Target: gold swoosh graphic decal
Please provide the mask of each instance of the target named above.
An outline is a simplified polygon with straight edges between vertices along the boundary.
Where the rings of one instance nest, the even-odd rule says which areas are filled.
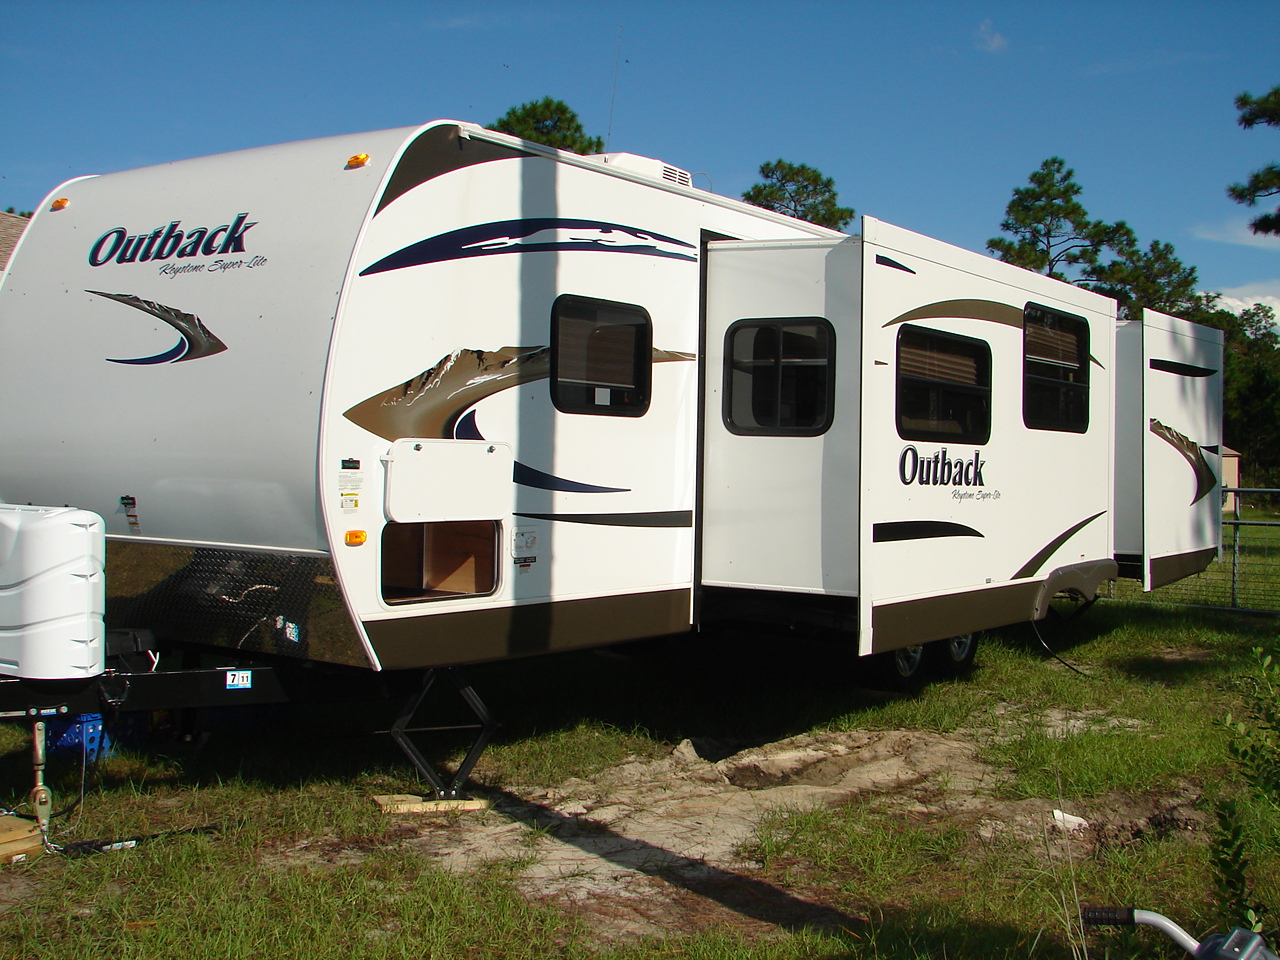
[[[946,318],[955,319],[972,319],[994,322],[1020,328],[1024,325],[1023,310],[1011,305],[988,300],[966,299],[956,299],[936,302],[917,307],[884,324],[885,328],[895,325],[917,320]]]
[[[1022,329],[1024,325],[1024,310],[1011,305],[994,301],[974,299],[957,299],[937,302],[914,308],[883,324],[882,329],[918,320],[935,319],[971,319],[998,323]],[[1089,360],[1101,369],[1103,364],[1090,354]]]
[[[461,348],[418,375],[352,406],[343,414],[347,419],[382,438],[392,441],[407,437],[452,439],[454,424],[466,410],[484,398],[512,387],[550,377],[550,347],[504,347],[496,351]],[[692,361],[694,354],[656,349],[652,353],[653,362]]]
[[[1196,494],[1191,502],[1192,506],[1211,492],[1219,481],[1205,459],[1200,445],[1184,435],[1152,417],[1149,422],[1149,430],[1156,436],[1173,446],[1191,465],[1196,479]]]

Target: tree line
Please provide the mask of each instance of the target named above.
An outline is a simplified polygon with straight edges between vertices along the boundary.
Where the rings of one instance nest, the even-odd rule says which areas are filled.
[[[1137,317],[1145,307],[1223,330],[1225,343],[1224,442],[1241,453],[1241,482],[1247,486],[1280,486],[1280,341],[1273,309],[1258,303],[1238,313],[1222,307],[1220,294],[1200,292],[1196,268],[1180,261],[1172,244],[1154,240],[1144,245],[1125,221],[1108,222],[1091,218],[1079,198],[1083,191],[1063,158],[1050,156],[1030,175],[1027,185],[1015,189],[1000,226],[1001,235],[988,240],[987,249],[1002,260],[1115,298],[1122,319]],[[759,181],[742,194],[743,201],[840,231],[856,216],[852,208],[840,206],[834,181],[814,168],[780,159],[761,164]],[[549,97],[513,107],[489,128],[580,154],[598,153],[604,148],[601,138],[588,136],[575,112],[562,102]],[[1242,94],[1235,101],[1241,127],[1280,126],[1280,85],[1261,97]],[[1280,194],[1280,167],[1272,163],[1226,190],[1232,200],[1251,206]],[[1251,221],[1255,234],[1280,234],[1280,207]]]

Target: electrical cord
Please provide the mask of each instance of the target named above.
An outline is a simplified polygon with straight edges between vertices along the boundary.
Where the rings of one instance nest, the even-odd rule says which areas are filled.
[[[1086,673],[1064,659],[1051,648],[1040,632],[1038,622],[1033,620],[1031,623],[1036,636],[1040,643],[1049,654],[1052,657],[1060,663],[1079,675],[1088,679],[1097,680],[1098,678]]]
[[[203,826],[135,836],[116,840],[101,839],[76,841],[62,845],[57,851],[69,856],[85,856],[103,852],[131,849],[146,841],[179,836],[216,835],[222,831],[222,824],[212,824]]]

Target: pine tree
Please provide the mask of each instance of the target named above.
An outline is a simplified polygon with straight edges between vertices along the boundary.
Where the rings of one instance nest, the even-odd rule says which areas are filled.
[[[1088,268],[1096,268],[1105,249],[1121,250],[1136,244],[1132,232],[1123,221],[1111,224],[1091,219],[1077,197],[1083,191],[1061,157],[1049,157],[1029,177],[1029,186],[1015,189],[999,229],[1012,236],[991,238],[986,246],[1004,261],[1063,280],[1078,280]]]
[[[1263,96],[1256,99],[1245,92],[1241,94],[1234,100],[1239,113],[1238,121],[1241,127],[1249,129],[1257,125],[1280,126],[1280,85]],[[1248,182],[1231,185],[1227,191],[1229,196],[1237,202],[1254,207],[1260,199],[1280,195],[1280,165],[1273,163],[1251,174]],[[1251,222],[1251,229],[1257,234],[1280,234],[1280,206],[1275,212],[1262,215]]]
[[[585,155],[599,153],[603,148],[602,138],[587,136],[578,115],[562,101],[545,97],[538,101],[532,101],[512,107],[501,117],[489,125],[488,128],[552,147]]]
[[[841,230],[856,216],[854,209],[839,206],[833,178],[823,176],[821,172],[804,164],[795,164],[779,159],[761,165],[759,172],[763,180],[742,193],[742,199],[749,203],[832,229]]]

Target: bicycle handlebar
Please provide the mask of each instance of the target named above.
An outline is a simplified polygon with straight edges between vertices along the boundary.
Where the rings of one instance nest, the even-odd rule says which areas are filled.
[[[1086,906],[1081,909],[1081,922],[1090,925],[1146,925],[1158,928],[1199,960],[1280,960],[1277,956],[1268,949],[1265,940],[1258,934],[1237,926],[1229,934],[1209,936],[1201,943],[1167,917],[1151,911],[1122,907],[1106,907]]]

